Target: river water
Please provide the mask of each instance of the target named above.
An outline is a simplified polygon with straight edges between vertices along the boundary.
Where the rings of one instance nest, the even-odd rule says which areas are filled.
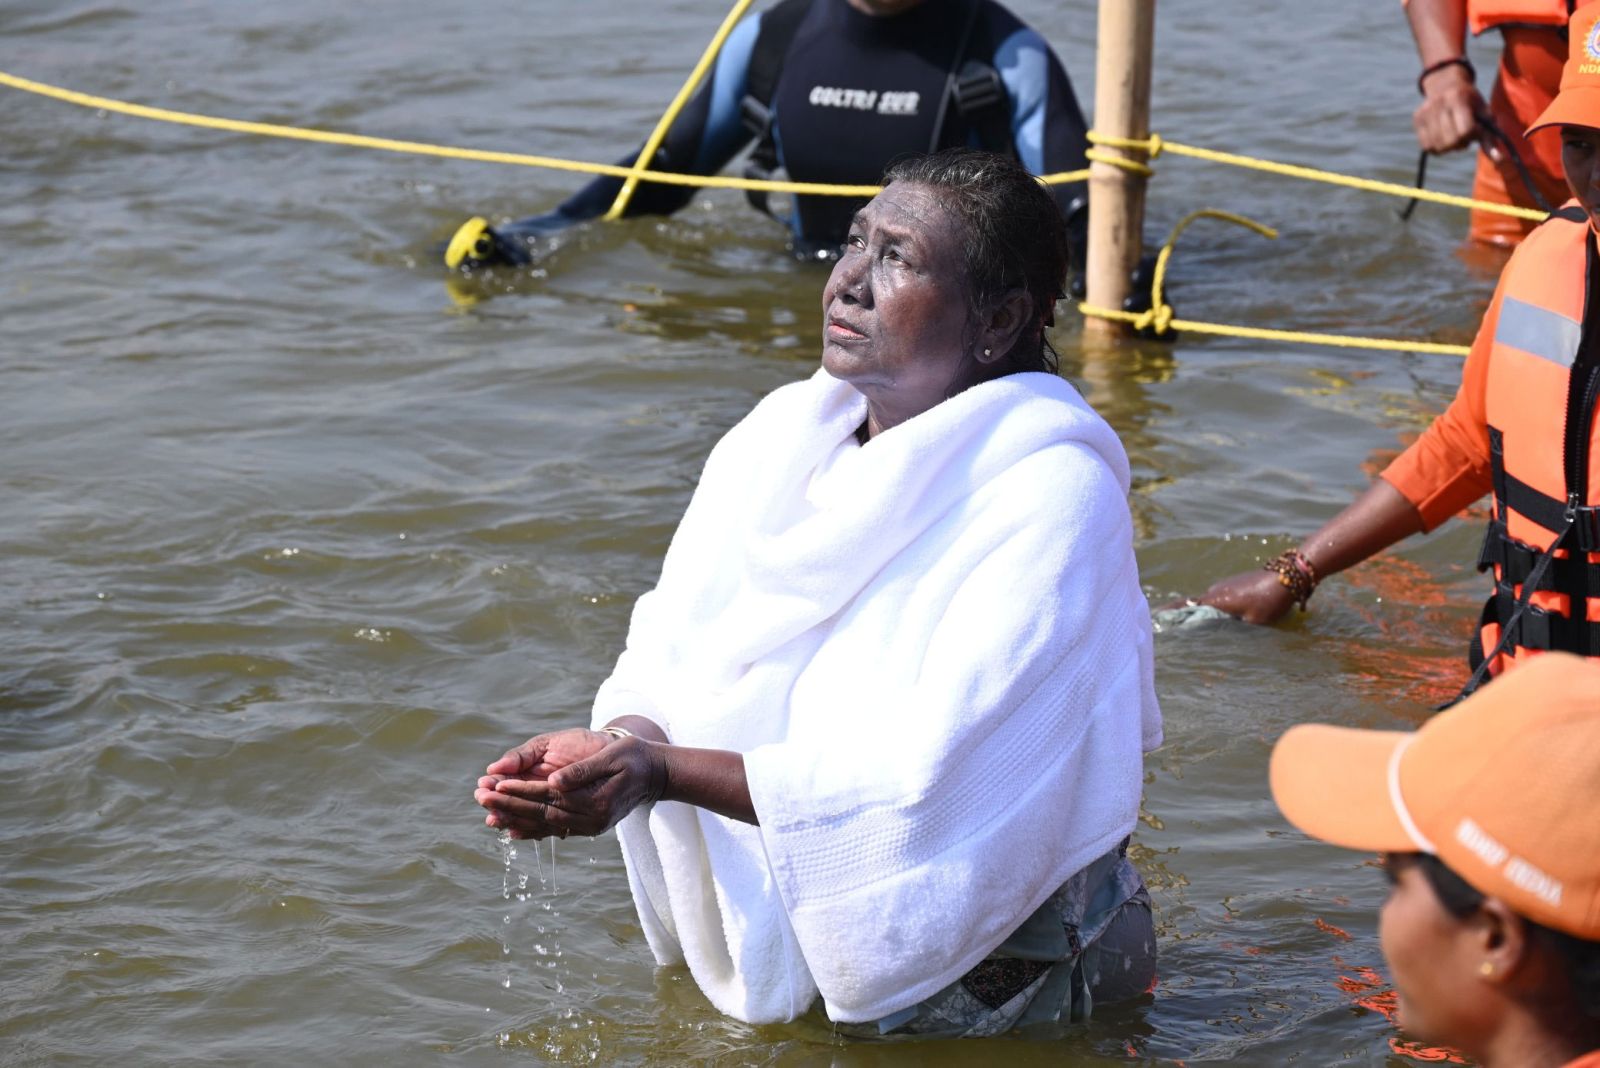
[[[574,177],[161,126],[0,90],[0,556],[0,1063],[17,1064],[679,1063],[802,1064],[1385,1063],[1396,1031],[1367,1005],[1382,879],[1366,857],[1306,842],[1274,813],[1264,775],[1271,740],[1312,717],[1361,726],[1410,727],[1456,686],[1477,598],[1474,528],[1460,521],[1325,586],[1310,613],[1274,630],[1224,624],[1157,636],[1168,743],[1150,757],[1137,856],[1158,907],[1162,978],[1154,998],[1060,1035],[885,1047],[842,1044],[817,1013],[790,1026],[752,1028],[719,1016],[681,970],[654,968],[629,901],[614,837],[508,850],[483,825],[469,789],[485,761],[534,732],[583,720],[714,440],[769,389],[809,374],[818,357],[823,270],[784,259],[780,234],[735,193],[709,193],[676,218],[594,227],[575,234],[534,272],[452,295],[433,251],[468,214],[514,215],[552,207]],[[717,0],[335,5],[297,0],[13,0],[0,4],[0,67],[25,77],[177,109],[436,142],[609,161],[643,137],[722,17]],[[1063,369],[1115,425],[1133,457],[1142,574],[1155,604],[1277,552],[1331,513],[1450,398],[1459,360],[1189,337],[1086,360],[1075,314],[1062,313]],[[1200,223],[1178,248],[1172,286],[1180,315],[1237,323],[1455,341],[1470,339],[1498,264],[1459,252],[1465,213],[1426,206],[1402,226],[1393,200],[1166,157],[1151,193],[1152,240],[1194,207],[1230,208],[1282,229],[1275,243],[1223,223]],[[1397,4],[1296,4],[1265,19],[1252,1],[1164,3],[1157,28],[1154,126],[1176,140],[1404,181],[1416,160],[1409,121],[1416,64]],[[1018,0],[1014,8],[1056,44],[1087,102],[1094,94],[1092,0]],[[1435,163],[1435,186],[1465,193],[1468,160]]]

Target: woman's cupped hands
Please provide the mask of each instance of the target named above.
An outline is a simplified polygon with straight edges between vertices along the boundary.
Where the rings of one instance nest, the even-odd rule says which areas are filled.
[[[516,839],[600,835],[636,808],[657,798],[666,777],[662,759],[647,743],[634,737],[619,739],[609,734],[576,728],[536,736],[492,762],[478,781],[473,800],[488,811],[484,822]]]

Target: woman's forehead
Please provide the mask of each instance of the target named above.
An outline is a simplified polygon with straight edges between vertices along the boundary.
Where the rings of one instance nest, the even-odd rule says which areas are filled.
[[[953,234],[956,219],[942,205],[937,191],[915,183],[901,181],[890,184],[856,214],[859,222],[908,232],[921,236]]]

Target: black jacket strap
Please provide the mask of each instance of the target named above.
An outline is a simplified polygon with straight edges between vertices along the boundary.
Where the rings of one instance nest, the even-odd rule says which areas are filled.
[[[772,130],[771,104],[785,59],[801,22],[810,9],[813,0],[784,0],[762,14],[746,75],[746,92],[740,103],[741,121],[746,128],[757,140],[747,161],[745,177],[763,180],[771,178],[779,163],[776,143]],[[763,190],[746,190],[746,199],[756,210],[773,217],[767,192]]]
[[[1011,106],[1003,82],[997,70],[990,64],[974,58],[966,60],[957,71],[952,86],[955,106],[969,127],[977,133],[982,148],[998,154],[1015,155],[1015,148],[1011,128]],[[941,130],[935,136],[942,136]]]
[[[1516,608],[1517,601],[1507,589],[1498,590],[1493,599],[1495,617],[1502,627],[1507,645],[1537,650],[1560,650],[1591,657],[1600,656],[1600,624],[1581,618],[1573,618],[1532,606],[1518,615]]]
[[[763,110],[769,109],[786,56],[800,23],[810,8],[813,0],[784,0],[761,14],[757,35],[746,71],[746,99],[760,105]],[[757,134],[765,133],[765,128],[751,131]]]

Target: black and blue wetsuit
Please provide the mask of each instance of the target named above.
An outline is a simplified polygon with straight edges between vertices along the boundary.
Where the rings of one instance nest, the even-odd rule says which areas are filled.
[[[1010,153],[1036,175],[1086,168],[1086,125],[1066,72],[1043,38],[994,0],[928,0],[903,14],[870,17],[841,0],[786,0],[777,7],[742,20],[726,41],[710,75],[672,125],[654,162],[655,169],[697,175],[715,174],[757,138],[748,117],[751,63],[766,19],[786,19],[789,36],[769,102],[771,144],[777,162],[795,181],[852,184],[877,183],[887,165],[902,157],[962,144]],[[836,252],[861,201],[837,197],[796,196],[786,220],[800,254]],[[545,233],[603,214],[614,201],[622,180],[600,176],[550,213],[496,228],[497,244]],[[1004,94],[982,114],[952,93],[955,73],[973,70],[972,61],[991,67]],[[625,215],[669,214],[688,204],[695,191],[689,187],[643,182],[636,188]],[[1082,249],[1087,186],[1082,182],[1051,187],[1068,219],[1075,250]]]

